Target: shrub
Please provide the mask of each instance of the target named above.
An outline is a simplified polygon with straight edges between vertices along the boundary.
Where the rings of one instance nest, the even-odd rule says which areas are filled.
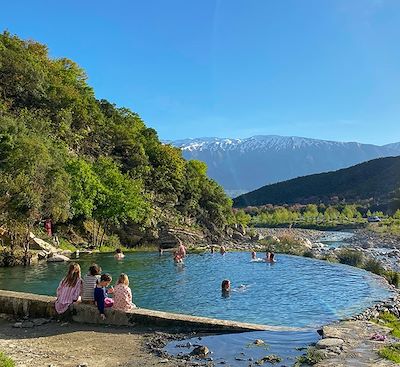
[[[303,252],[303,257],[313,258],[315,257],[313,252],[311,250],[307,250]]]
[[[378,353],[381,357],[392,361],[396,363],[400,363],[400,343],[396,343],[384,347],[380,349]]]
[[[394,285],[395,287],[399,287],[400,281],[400,273],[392,270],[385,270],[383,273],[383,275],[389,283],[390,284]]]
[[[13,360],[7,356],[2,352],[0,352],[0,367],[15,367],[15,364]]]
[[[363,261],[363,254],[360,252],[356,250],[346,249],[342,249],[337,255],[338,259],[340,263],[356,267],[360,267],[362,265]]]
[[[370,258],[372,259],[368,259],[363,266],[364,269],[375,274],[379,275],[383,275],[385,271],[383,267],[381,262],[378,260],[374,259]]]

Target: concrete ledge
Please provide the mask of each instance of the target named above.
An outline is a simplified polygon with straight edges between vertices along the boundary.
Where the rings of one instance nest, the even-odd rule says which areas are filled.
[[[70,306],[70,312],[66,312],[66,317],[71,319],[76,322],[84,323],[123,326],[129,326],[140,325],[154,327],[170,327],[201,331],[237,332],[266,330],[287,331],[303,330],[305,329],[262,325],[194,316],[152,310],[139,308],[127,313],[122,312],[111,309],[106,309],[106,320],[101,320],[96,306],[86,304],[76,303]],[[12,314],[19,317],[27,316],[45,318],[58,316],[54,308],[55,297],[46,296],[27,293],[0,290],[0,313]]]

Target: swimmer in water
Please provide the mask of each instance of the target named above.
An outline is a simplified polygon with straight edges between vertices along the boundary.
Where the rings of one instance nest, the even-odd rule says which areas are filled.
[[[124,259],[125,255],[123,254],[121,249],[117,248],[119,249],[116,249],[114,257],[116,260],[120,260]]]
[[[251,256],[252,260],[256,260],[257,259],[257,255],[255,251],[252,251]]]
[[[274,257],[275,257],[274,253],[272,252],[267,254],[269,254],[269,256],[267,256],[268,261],[267,259],[266,262],[273,263],[277,262],[276,261]]]
[[[224,246],[221,246],[220,249],[220,254],[223,255],[226,253],[226,250]]]
[[[222,296],[225,297],[229,297],[231,289],[230,285],[230,281],[227,279],[226,279],[222,281],[221,286]]]
[[[179,238],[178,241],[179,245],[178,248],[177,253],[180,257],[182,260],[185,256],[186,258],[186,249],[181,240]]]

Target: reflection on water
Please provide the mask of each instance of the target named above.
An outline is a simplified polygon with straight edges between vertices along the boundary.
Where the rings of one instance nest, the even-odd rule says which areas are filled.
[[[84,272],[92,262],[96,262],[102,266],[103,271],[111,273],[115,280],[121,272],[127,273],[130,277],[135,303],[141,307],[188,314],[264,324],[288,326],[318,326],[358,312],[368,306],[373,302],[388,297],[390,293],[379,279],[364,271],[342,265],[293,256],[278,255],[275,265],[257,262],[250,262],[250,253],[228,253],[223,256],[219,254],[189,255],[184,264],[175,265],[168,254],[161,256],[155,253],[131,253],[122,261],[116,261],[112,254],[83,255],[78,260]],[[0,268],[0,288],[41,294],[54,295],[59,282],[66,272],[67,264],[54,263],[39,265],[27,268]],[[221,297],[221,283],[222,279],[230,279],[233,290],[242,284],[248,286],[243,291],[233,292],[226,298]]]
[[[291,366],[296,362],[296,358],[304,353],[304,348],[309,345],[316,342],[319,338],[316,331],[293,332],[279,331],[265,331],[263,332],[253,332],[193,338],[179,342],[175,341],[168,344],[165,351],[172,355],[187,354],[191,352],[196,345],[204,345],[208,347],[211,352],[210,356],[216,365],[225,365],[233,367],[246,367],[250,365],[256,365],[255,362],[269,354],[274,354],[282,358],[281,362],[273,365],[278,366]],[[265,345],[256,346],[254,342],[257,338],[264,341]],[[189,343],[189,348],[184,346]]]

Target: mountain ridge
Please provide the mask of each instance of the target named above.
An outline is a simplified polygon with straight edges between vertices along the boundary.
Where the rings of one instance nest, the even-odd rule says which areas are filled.
[[[266,135],[258,135],[248,138],[229,138],[207,137],[183,139],[165,142],[181,149],[186,159],[195,159],[203,161],[208,164],[208,174],[219,183],[228,191],[233,191],[241,193],[253,190],[261,186],[311,174],[335,170],[347,167],[376,158],[400,155],[400,143],[393,143],[382,145],[367,144],[356,142],[342,142],[294,136]]]
[[[352,203],[357,203],[364,201],[371,205],[383,205],[388,206],[395,197],[396,190],[400,194],[400,156],[380,158],[361,163],[344,169],[299,177],[282,182],[264,186],[234,199],[234,205],[238,207],[272,205],[320,203],[329,204],[341,202]]]

